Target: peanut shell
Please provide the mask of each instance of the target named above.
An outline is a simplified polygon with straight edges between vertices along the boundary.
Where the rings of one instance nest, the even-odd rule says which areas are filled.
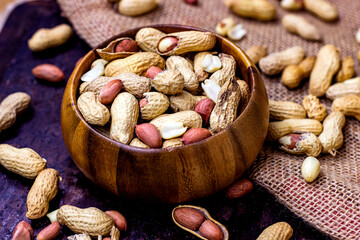
[[[174,95],[180,93],[184,87],[184,78],[182,74],[177,70],[173,69],[169,69],[162,72],[156,75],[152,81],[151,81],[155,89],[160,92],[169,95]]]
[[[235,74],[237,65],[235,60],[233,56],[226,54],[222,53],[218,55],[221,61],[222,67],[222,68],[214,73],[213,73],[209,79],[213,81],[219,85],[220,87],[224,85],[224,83],[230,79],[230,78],[235,77]]]
[[[144,94],[147,103],[144,107],[140,106],[141,116],[142,119],[146,120],[150,120],[162,114],[168,109],[170,102],[169,103],[169,98],[165,95],[161,93],[157,92],[148,92]]]
[[[100,49],[96,49],[96,51],[100,56],[103,59],[110,62],[116,59],[127,57],[136,53],[137,52],[115,52],[115,48],[118,43],[124,40],[132,40],[131,38],[125,37],[123,38],[119,38],[110,42],[105,48]]]
[[[110,117],[110,113],[108,109],[105,105],[101,104],[99,100],[97,95],[93,92],[86,92],[82,94],[81,94],[77,101],[77,105],[79,109],[79,110],[87,123],[100,126],[103,126],[109,121]]]
[[[171,109],[175,112],[178,112],[188,110],[194,110],[194,108],[198,102],[202,100],[208,98],[205,96],[195,96],[190,93],[186,91],[182,91],[180,94],[174,95],[170,97],[170,105]]]
[[[156,29],[152,28],[141,28],[137,33],[135,39],[141,49],[146,52],[151,52],[156,53],[157,51],[157,45],[160,39],[166,35],[166,34]]]

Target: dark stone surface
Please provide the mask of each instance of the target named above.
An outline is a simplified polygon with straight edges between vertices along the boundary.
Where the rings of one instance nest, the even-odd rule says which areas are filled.
[[[18,118],[15,125],[0,134],[0,143],[6,143],[19,147],[30,147],[48,160],[48,167],[57,169],[64,180],[60,183],[60,192],[50,204],[50,211],[57,209],[61,205],[68,204],[80,207],[97,207],[103,210],[117,210],[124,214],[128,222],[128,231],[121,233],[121,239],[196,239],[195,237],[177,227],[171,220],[171,212],[175,205],[159,205],[143,202],[134,202],[111,195],[91,183],[77,168],[70,158],[63,142],[60,124],[60,106],[65,84],[49,84],[36,80],[31,73],[31,69],[35,66],[42,63],[52,63],[57,65],[65,72],[66,76],[70,76],[75,62],[89,50],[88,46],[76,36],[65,46],[49,51],[44,54],[34,54],[27,48],[27,40],[39,27],[51,27],[67,21],[60,17],[59,9],[54,1],[39,2],[23,4],[13,12],[0,36],[0,100],[12,92],[21,91],[29,93],[32,97],[31,108]],[[243,199],[228,200],[221,193],[208,198],[187,203],[204,207],[209,211],[212,216],[227,227],[230,234],[230,239],[256,239],[264,228],[279,221],[287,221],[294,229],[294,239],[306,239],[311,240],[330,239],[298,218],[282,205],[262,187],[256,185],[254,191]],[[22,220],[30,222],[34,229],[35,235],[50,222],[46,217],[32,222],[25,217],[26,207],[26,198],[33,181],[22,178],[0,167],[0,235],[2,239],[9,239],[16,224]],[[58,239],[63,239],[72,234],[69,229],[63,228]]]

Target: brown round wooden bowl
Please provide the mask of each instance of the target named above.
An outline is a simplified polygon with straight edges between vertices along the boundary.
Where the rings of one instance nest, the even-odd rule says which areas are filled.
[[[260,151],[266,136],[269,120],[268,99],[263,81],[257,69],[242,50],[230,41],[217,35],[217,44],[213,50],[233,55],[238,65],[238,76],[245,80],[251,88],[251,97],[249,103],[233,124],[219,133],[200,142],[180,147],[169,149],[145,149],[133,147],[115,141],[96,130],[84,120],[77,106],[78,89],[80,84],[80,77],[89,69],[92,62],[99,57],[94,49],[87,54],[73,72],[68,82],[64,93],[61,110],[61,121],[63,137],[67,148],[72,158],[81,171],[93,182],[115,194],[133,199],[138,199],[168,203],[177,203],[207,196],[215,193],[225,188],[241,176],[253,162]],[[206,31],[198,28],[176,25],[157,25],[151,26],[167,33],[190,30]],[[122,33],[100,44],[97,48],[103,48],[111,41],[117,38],[126,36],[134,38],[140,27]]]

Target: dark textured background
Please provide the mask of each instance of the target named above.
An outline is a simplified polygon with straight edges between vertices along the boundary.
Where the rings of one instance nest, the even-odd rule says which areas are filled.
[[[44,54],[34,54],[27,48],[27,41],[36,30],[41,27],[51,27],[67,21],[61,17],[57,4],[53,1],[39,1],[22,5],[13,12],[0,36],[0,99],[15,91],[24,91],[32,96],[31,108],[18,119],[10,129],[0,133],[0,143],[7,143],[17,147],[30,147],[48,160],[48,167],[57,169],[62,177],[59,194],[51,202],[49,211],[56,210],[60,205],[68,204],[80,207],[97,207],[105,211],[113,209],[120,211],[128,220],[128,231],[121,233],[121,239],[197,239],[191,235],[175,226],[171,219],[171,211],[175,205],[155,205],[150,203],[129,201],[109,194],[91,183],[77,168],[69,156],[62,139],[60,123],[60,106],[65,84],[49,84],[36,80],[31,73],[31,69],[35,66],[42,63],[50,63],[55,64],[65,71],[66,76],[70,76],[75,63],[80,58],[90,49],[84,42],[75,36],[68,44],[55,50],[48,51]],[[186,203],[205,207],[213,217],[226,226],[230,234],[230,239],[256,239],[265,227],[279,221],[286,221],[294,228],[294,239],[311,240],[330,239],[305,223],[276,201],[274,197],[259,186],[255,186],[255,190],[243,199],[227,200],[222,193],[200,200]],[[31,223],[36,234],[50,222],[47,218],[31,221],[25,217],[26,207],[26,197],[33,181],[25,179],[9,172],[0,166],[0,239],[9,239],[12,231],[18,222],[25,220]],[[61,234],[57,239],[63,239],[72,234],[70,230],[63,228]]]

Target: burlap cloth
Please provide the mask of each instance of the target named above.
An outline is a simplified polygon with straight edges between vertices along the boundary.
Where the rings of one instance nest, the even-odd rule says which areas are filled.
[[[303,16],[319,28],[324,37],[323,43],[309,42],[287,32],[281,25],[280,19],[287,12],[280,8],[279,1],[271,1],[277,6],[278,20],[270,23],[265,23],[239,18],[232,14],[225,6],[222,0],[200,0],[200,6],[192,6],[184,4],[182,0],[163,0],[161,5],[156,11],[140,17],[133,18],[119,15],[107,0],[58,0],[64,15],[70,20],[78,34],[93,47],[108,38],[125,30],[144,25],[169,23],[195,26],[207,29],[212,31],[219,20],[225,17],[234,16],[238,22],[243,24],[248,32],[245,38],[237,44],[243,49],[255,44],[263,44],[268,46],[269,52],[277,51],[296,45],[304,46],[308,55],[315,55],[321,46],[325,43],[331,43],[341,49],[341,56],[351,56],[356,58],[356,53],[360,48],[353,36],[360,25],[360,0],[352,0],[332,1],[339,11],[340,21],[331,24],[323,22],[306,12],[296,13]],[[360,165],[358,161],[360,126],[359,122],[348,117],[344,130],[345,142],[336,157],[322,154],[319,158],[321,165],[320,177],[312,184],[305,183],[301,176],[300,169],[304,156],[295,156],[281,152],[274,147],[264,146],[264,150],[250,170],[250,176],[254,181],[268,189],[272,193],[293,212],[323,232],[336,239],[360,239]],[[272,78],[264,76],[269,98],[276,100],[289,100],[301,103],[304,96],[307,92],[308,82],[295,91],[288,91],[280,82],[280,76]],[[326,99],[322,99],[330,111],[331,102]],[[356,60],[355,68],[359,73],[359,65]]]

